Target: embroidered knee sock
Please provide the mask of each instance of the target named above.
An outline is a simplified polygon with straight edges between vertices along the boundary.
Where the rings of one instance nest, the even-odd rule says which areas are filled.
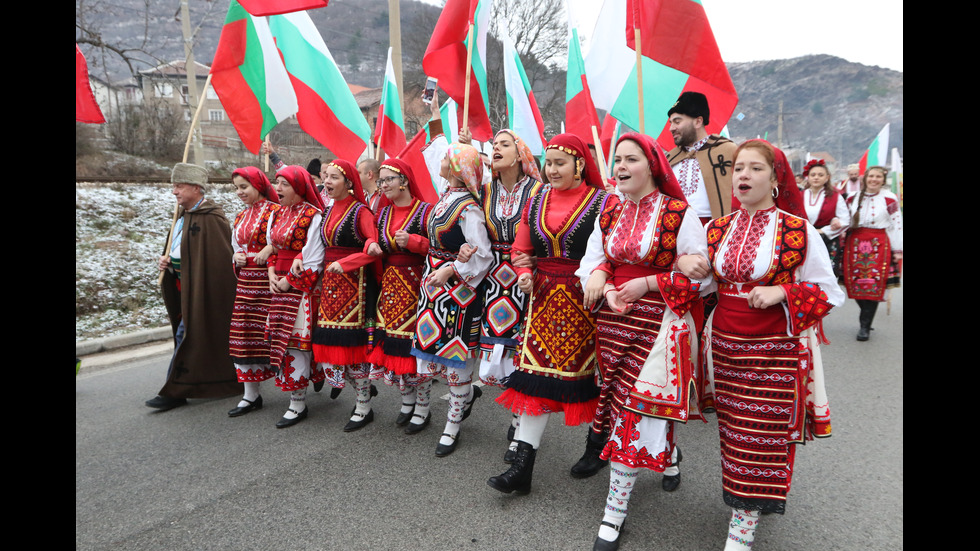
[[[401,404],[400,413],[406,414],[412,412],[415,406],[415,401],[416,389],[409,386],[404,386],[401,390]]]
[[[422,422],[429,413],[430,405],[430,398],[432,381],[429,379],[419,384],[416,390],[415,403],[415,416],[413,416],[413,423],[418,420],[420,425]]]
[[[353,386],[355,391],[355,402],[354,414],[360,414],[355,419],[352,415],[352,420],[359,420],[371,410],[370,381],[367,377],[355,378],[351,380]]]
[[[666,468],[663,473],[664,476],[675,476],[679,474],[679,466],[677,465],[678,451],[677,447],[671,443],[672,448],[671,461],[671,466]]]
[[[455,386],[449,386],[450,398],[446,425],[443,432],[454,436],[458,434],[464,411],[470,399],[471,395],[472,385],[470,384]],[[447,436],[440,437],[440,444],[447,445],[451,445],[454,440]]]
[[[760,511],[752,511],[733,508],[725,551],[750,551],[754,541],[755,532],[759,522],[760,515]]]
[[[305,398],[306,388],[298,390],[291,391],[289,409],[296,411],[295,415],[292,411],[287,410],[283,417],[287,419],[292,419],[297,417],[299,413],[306,409]]]
[[[610,462],[610,481],[609,492],[607,497],[603,521],[619,526],[625,521],[629,501],[639,470],[617,462]],[[599,538],[608,541],[615,541],[619,536],[619,530],[601,524],[598,534]]]
[[[253,401],[257,399],[260,393],[259,391],[260,383],[258,382],[244,382],[244,395],[243,400],[238,403],[238,407],[246,407],[250,404],[244,400]]]

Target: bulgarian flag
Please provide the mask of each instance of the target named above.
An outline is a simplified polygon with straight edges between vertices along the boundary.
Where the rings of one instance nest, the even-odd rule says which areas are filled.
[[[489,25],[490,0],[447,0],[423,57],[423,69],[426,74],[439,80],[439,86],[459,104],[468,105],[467,123],[460,120],[460,127],[467,126],[475,139],[485,142],[493,138],[488,114],[489,108],[486,68],[486,38]],[[467,69],[466,64],[469,35],[473,41],[469,85],[469,103],[465,104],[466,79]],[[473,28],[472,36],[468,33],[472,24]]]
[[[422,196],[417,199],[435,205],[439,200],[438,187],[432,177],[424,152],[427,146],[426,133],[421,131],[395,156],[411,166]],[[434,176],[439,177],[438,170]]]
[[[867,150],[859,161],[860,173],[864,174],[869,166],[886,166],[889,142],[889,137],[890,123],[887,123],[873,141]]]
[[[592,38],[586,64],[589,79],[594,85],[593,94],[597,107],[608,111],[625,124],[635,129],[640,128],[639,91],[635,47],[635,29],[640,29],[642,83],[644,108],[642,113],[646,134],[657,136],[659,143],[667,149],[675,147],[668,128],[666,113],[682,92],[695,91],[706,94],[711,112],[710,123],[706,129],[709,133],[717,133],[726,125],[738,101],[737,93],[722,59],[703,8],[696,0],[606,0],[601,9]]]
[[[587,143],[596,146],[592,131],[593,126],[598,131],[600,127],[598,116],[587,81],[584,60],[581,52],[577,29],[572,28],[569,42],[568,65],[566,76],[566,91],[565,132],[577,135]]]
[[[86,60],[78,45],[76,43],[76,121],[81,122],[98,124],[105,123],[105,119],[95,98],[89,80]]]
[[[339,158],[355,162],[366,149],[371,135],[371,130],[335,61],[307,12],[298,12],[269,17],[269,26],[283,60],[298,101],[297,121],[302,129]]]
[[[449,97],[440,108],[440,117],[445,137],[448,142],[454,142],[458,137],[459,132],[458,121],[457,105],[453,99]],[[431,142],[434,137],[429,125],[430,120],[424,127],[427,142]]]
[[[253,16],[265,16],[295,12],[326,7],[329,0],[240,0],[241,5]]]
[[[375,141],[388,156],[394,156],[395,152],[401,152],[406,147],[406,137],[404,131],[404,121],[399,94],[395,77],[392,60],[392,48],[389,46],[385,76],[375,131]]]
[[[544,136],[544,124],[538,107],[517,50],[509,36],[505,36],[503,40],[504,74],[507,99],[508,127],[516,133],[528,146],[533,155],[539,156],[543,153],[547,142]]]
[[[263,140],[277,124],[298,111],[298,103],[290,79],[277,50],[266,19],[251,16],[236,2],[232,0],[230,6],[211,68],[212,85],[244,145],[254,154],[258,154]]]

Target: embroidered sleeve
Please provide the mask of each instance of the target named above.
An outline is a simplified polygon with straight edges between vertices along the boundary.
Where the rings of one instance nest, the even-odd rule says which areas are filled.
[[[461,282],[472,288],[476,288],[482,281],[493,263],[493,256],[489,239],[487,232],[484,213],[476,204],[466,207],[461,216],[460,224],[467,243],[477,249],[466,264],[454,260],[453,265],[454,272]]]
[[[318,273],[308,268],[302,272],[301,277],[297,277],[290,271],[287,275],[287,280],[291,286],[300,290],[306,293],[312,293],[315,286]]]
[[[690,310],[692,303],[700,297],[701,285],[698,281],[690,279],[680,272],[662,272],[656,276],[660,291],[667,305],[681,317]]]
[[[818,322],[829,313],[833,306],[829,301],[827,295],[817,284],[809,282],[781,284],[787,298],[786,303],[789,312],[790,324],[794,335],[797,335]]]
[[[901,252],[903,249],[903,241],[902,214],[897,200],[890,197],[886,199],[887,210],[890,222],[886,232],[889,239],[890,245],[893,252]]]

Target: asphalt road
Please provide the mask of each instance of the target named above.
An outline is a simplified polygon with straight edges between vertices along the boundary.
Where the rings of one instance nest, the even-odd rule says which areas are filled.
[[[76,381],[76,548],[82,550],[322,549],[327,550],[542,550],[591,549],[602,515],[608,482],[608,469],[585,481],[572,479],[567,471],[583,452],[585,427],[565,427],[561,416],[552,417],[537,457],[532,494],[525,496],[504,495],[486,486],[486,479],[507,469],[502,461],[509,415],[494,401],[500,390],[487,388],[463,427],[457,453],[442,459],[433,456],[446,411],[444,384],[433,387],[433,423],[425,432],[409,437],[393,424],[400,403],[398,392],[380,383],[374,403],[376,422],[356,433],[341,432],[354,402],[349,389],[333,402],[326,392],[309,395],[310,418],[294,427],[280,431],[273,427],[288,405],[288,397],[269,382],[263,384],[264,409],[239,418],[226,417],[238,399],[192,400],[190,405],[159,414],[142,405],[162,384],[170,352],[158,346],[148,357],[132,350],[106,357],[86,357]],[[831,313],[824,326],[833,344],[823,349],[834,436],[800,447],[786,514],[763,516],[756,538],[755,550],[902,550],[903,546],[903,291],[894,292],[890,316],[881,305],[870,342],[856,343],[857,309],[853,301]],[[684,452],[681,487],[674,493],[662,492],[658,474],[643,471],[634,492],[621,550],[722,550],[730,511],[722,501],[717,426],[712,416],[707,424],[695,420],[679,428],[679,442]]]

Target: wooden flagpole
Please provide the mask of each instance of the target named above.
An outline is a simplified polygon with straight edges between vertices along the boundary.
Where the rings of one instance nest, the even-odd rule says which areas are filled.
[[[639,120],[639,132],[645,135],[645,118],[643,88],[642,66],[641,33],[639,28],[634,27],[637,77],[638,83],[638,98]]]
[[[603,178],[604,178],[603,184],[605,184],[605,178],[608,178],[606,163],[598,129],[595,125],[592,125],[592,134],[597,153],[597,158],[599,162],[599,168]]]
[[[467,53],[465,73],[464,101],[462,122],[463,126],[460,131],[468,129],[468,114],[470,95],[470,88],[473,41],[473,34],[474,24],[470,22],[467,37]]]

